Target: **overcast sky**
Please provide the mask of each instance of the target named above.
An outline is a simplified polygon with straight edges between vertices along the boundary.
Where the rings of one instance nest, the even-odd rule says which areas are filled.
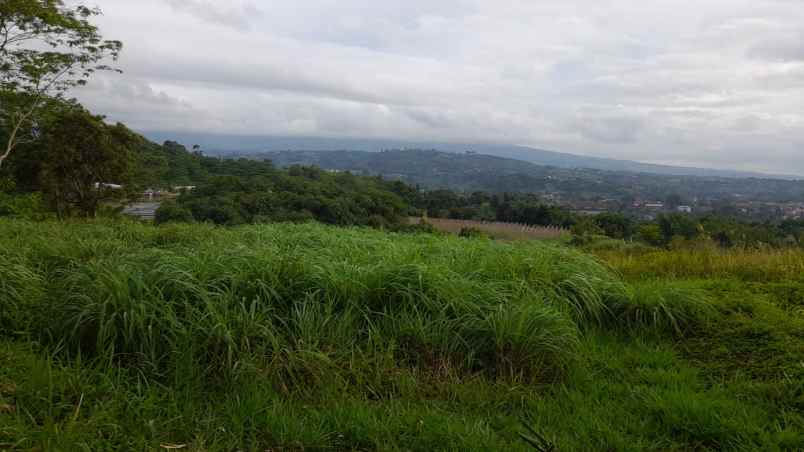
[[[376,137],[437,141],[487,141],[526,145],[575,153],[669,164],[742,169],[804,175],[804,1],[796,0],[171,0],[88,0],[105,11],[98,21],[106,37],[123,40],[125,47],[120,63],[124,75],[101,75],[77,95],[90,108],[141,131],[197,131],[235,134]]]

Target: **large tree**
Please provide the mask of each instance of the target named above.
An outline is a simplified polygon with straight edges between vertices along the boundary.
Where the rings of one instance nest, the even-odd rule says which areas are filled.
[[[129,194],[136,157],[136,150],[141,144],[141,138],[121,124],[111,126],[105,123],[102,117],[94,116],[80,107],[66,112],[50,124],[43,138],[44,148],[46,152],[40,175],[41,185],[46,199],[61,217],[77,214],[94,218],[102,202],[125,197]]]
[[[100,10],[81,6],[67,7],[62,0],[0,0],[0,129],[5,129],[3,136],[4,145],[0,149],[0,166],[19,145],[38,131],[37,122],[41,107],[53,98],[60,99],[73,87],[85,84],[92,74],[100,70],[114,70],[103,61],[117,58],[122,47],[120,41],[104,40],[96,26],[89,21],[92,17],[100,14]]]

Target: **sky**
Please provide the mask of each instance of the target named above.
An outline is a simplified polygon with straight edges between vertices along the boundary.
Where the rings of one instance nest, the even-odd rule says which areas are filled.
[[[123,40],[125,49],[118,64],[124,74],[100,74],[75,95],[92,110],[140,131],[174,131],[230,134],[389,138],[422,141],[509,143],[587,155],[665,164],[758,171],[804,176],[804,1],[800,0],[112,0],[89,0],[89,4],[102,8],[104,15],[96,20],[106,38]]]

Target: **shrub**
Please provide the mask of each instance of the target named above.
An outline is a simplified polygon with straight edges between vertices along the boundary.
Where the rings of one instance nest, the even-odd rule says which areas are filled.
[[[194,220],[192,213],[189,209],[180,206],[173,202],[166,202],[159,207],[155,213],[155,224],[163,224],[173,222],[193,222]]]
[[[468,238],[488,238],[487,234],[480,230],[476,228],[468,227],[463,227],[459,233],[459,237]]]
[[[664,243],[664,239],[662,234],[662,230],[660,226],[656,224],[644,224],[646,225],[639,226],[637,230],[637,234],[638,238],[647,243],[653,246],[660,246]]]
[[[15,194],[5,193],[0,189],[0,217],[7,216],[21,219],[40,220],[48,217],[43,201],[39,193],[25,194]]]
[[[406,233],[417,234],[415,233],[433,234],[437,234],[438,231],[432,224],[422,220],[420,222],[411,224],[409,223],[401,223],[395,224],[391,226],[390,230],[394,232]]]

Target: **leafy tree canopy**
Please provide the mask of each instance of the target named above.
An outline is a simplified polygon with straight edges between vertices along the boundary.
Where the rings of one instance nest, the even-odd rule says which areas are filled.
[[[0,126],[7,131],[4,148],[0,148],[0,166],[27,136],[36,133],[39,111],[49,98],[62,98],[69,89],[85,84],[95,71],[113,69],[102,62],[108,58],[115,60],[122,48],[122,42],[103,39],[96,26],[90,22],[91,17],[101,14],[99,10],[80,5],[72,7],[66,6],[62,0],[3,0],[0,4]]]
[[[73,109],[60,116],[49,128],[43,139],[46,155],[41,169],[40,180],[47,200],[60,216],[76,214],[90,217],[95,216],[103,200],[125,197],[129,183],[132,179],[133,151],[138,141],[138,136],[121,124],[111,126],[106,124],[101,117],[95,116],[82,109]]]

